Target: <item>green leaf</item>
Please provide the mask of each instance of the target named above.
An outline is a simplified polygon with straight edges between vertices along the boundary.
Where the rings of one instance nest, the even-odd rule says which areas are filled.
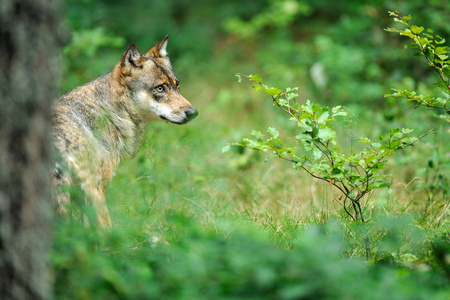
[[[259,131],[254,130],[251,132],[251,136],[252,135],[256,137],[261,138],[265,136]]]
[[[289,99],[293,99],[298,97],[299,95],[295,93],[287,93],[286,97]]]
[[[424,27],[420,26],[412,25],[411,28],[412,33],[415,33],[413,34],[419,35],[424,29]]]
[[[358,165],[362,167],[364,170],[367,166],[365,161],[361,159],[361,160],[358,161]]]
[[[278,99],[278,103],[283,106],[286,107],[290,107],[286,99]]]
[[[273,138],[277,138],[279,136],[279,132],[274,128],[273,127],[269,127],[267,131],[271,137],[272,136]]]
[[[295,162],[292,164],[292,168],[296,169],[296,170],[300,169],[303,165],[303,163],[301,162]]]
[[[317,135],[317,137],[325,141],[326,141],[330,140],[334,138],[336,134],[331,128],[326,127],[324,128],[319,129],[319,131]]]
[[[407,134],[408,134],[414,131],[413,129],[403,128],[402,129],[402,133]]]
[[[398,128],[394,128],[390,129],[391,136],[392,135],[396,133],[400,132],[400,129]]]
[[[371,142],[370,139],[369,139],[366,137],[361,137],[357,139],[358,141],[365,144],[369,144],[370,146]]]
[[[249,138],[245,138],[244,137],[243,142],[246,146],[250,148],[254,148],[258,149],[261,145],[261,143],[254,140],[248,139]]]
[[[391,187],[392,184],[387,182],[381,181],[376,181],[372,184],[371,184],[370,188],[387,188]]]
[[[329,115],[328,111],[325,111],[325,112],[321,114],[317,121],[320,125],[321,124],[325,123],[329,116]]]
[[[319,149],[315,148],[313,150],[313,158],[316,159],[316,160],[321,158],[323,153],[319,150]]]
[[[265,91],[271,95],[272,96],[276,96],[281,93],[281,90],[277,88],[265,88]]]
[[[298,126],[302,128],[307,132],[308,132],[308,133],[313,131],[313,129],[311,125],[310,126],[311,122],[307,119],[303,119],[298,122]]]
[[[230,149],[230,145],[227,145],[222,148],[222,153],[228,152]]]
[[[305,104],[300,107],[306,112],[312,114],[314,113],[313,108],[313,106],[310,100],[307,100]]]
[[[347,113],[342,106],[337,106],[332,108],[333,116],[347,116]]]
[[[282,149],[278,149],[277,152],[278,155],[284,158],[289,158],[289,154],[293,152],[295,150],[292,148],[280,148]]]
[[[261,89],[263,88],[259,85],[252,85],[252,88],[256,91],[260,90]]]
[[[408,26],[408,23],[400,19],[396,18],[394,18],[394,21],[405,25]]]
[[[438,47],[435,49],[435,53],[439,55],[442,54],[446,54],[449,50],[449,48],[445,46],[443,47]]]
[[[331,174],[335,175],[343,173],[342,172],[342,170],[337,168],[334,168],[331,173]]]
[[[347,112],[343,111],[342,111],[335,113],[334,116],[344,116],[344,117],[348,115]]]
[[[256,75],[252,75],[250,78],[250,80],[255,81],[259,83],[262,83],[263,81],[263,80],[259,75],[255,74]]]
[[[410,21],[412,18],[412,16],[410,15],[406,16],[403,17],[403,19],[407,20],[405,21]]]
[[[404,30],[406,31],[402,31],[401,30],[400,35],[405,36],[407,36],[411,38],[412,39],[416,38],[415,37],[415,35],[411,32],[408,30]]]
[[[374,173],[384,169],[385,168],[385,164],[381,163],[379,163],[375,164],[372,168],[372,173]]]
[[[376,142],[372,142],[374,143],[371,143],[372,147],[376,149],[377,150],[381,147],[381,143]]]

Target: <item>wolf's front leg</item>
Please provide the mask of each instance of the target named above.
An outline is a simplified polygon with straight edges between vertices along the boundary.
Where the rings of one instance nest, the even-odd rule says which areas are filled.
[[[97,223],[100,227],[109,228],[112,226],[109,211],[107,206],[106,201],[105,195],[103,189],[100,188],[99,187],[91,197],[90,201],[96,212]]]
[[[105,190],[100,183],[97,176],[90,176],[92,177],[85,178],[84,183],[81,184],[82,189],[85,191],[86,197],[86,203],[92,207],[95,211],[96,215],[96,222],[99,227],[108,228],[112,226],[111,221],[108,209],[106,202],[105,194]]]

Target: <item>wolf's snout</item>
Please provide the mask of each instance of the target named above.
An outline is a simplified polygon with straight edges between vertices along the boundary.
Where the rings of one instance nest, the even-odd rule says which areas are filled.
[[[197,117],[198,113],[197,109],[193,108],[190,108],[185,111],[185,112],[187,120],[188,121],[190,121]]]

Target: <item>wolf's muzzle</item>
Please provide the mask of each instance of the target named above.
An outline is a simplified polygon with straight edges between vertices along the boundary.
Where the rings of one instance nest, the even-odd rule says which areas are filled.
[[[190,108],[185,111],[185,112],[187,120],[186,122],[188,122],[192,120],[197,117],[198,113],[197,109],[194,108]]]
[[[178,124],[180,125],[185,124],[192,120],[198,115],[198,111],[194,108],[190,108],[184,111],[184,113],[185,115],[183,119],[178,121],[179,120],[175,121],[171,120],[161,115],[159,116],[161,120],[163,120],[171,123]]]

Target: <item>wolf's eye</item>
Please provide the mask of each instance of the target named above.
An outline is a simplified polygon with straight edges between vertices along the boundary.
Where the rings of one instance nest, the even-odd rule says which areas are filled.
[[[165,91],[165,87],[162,85],[158,85],[160,86],[157,86],[154,88],[156,92],[161,93]]]

